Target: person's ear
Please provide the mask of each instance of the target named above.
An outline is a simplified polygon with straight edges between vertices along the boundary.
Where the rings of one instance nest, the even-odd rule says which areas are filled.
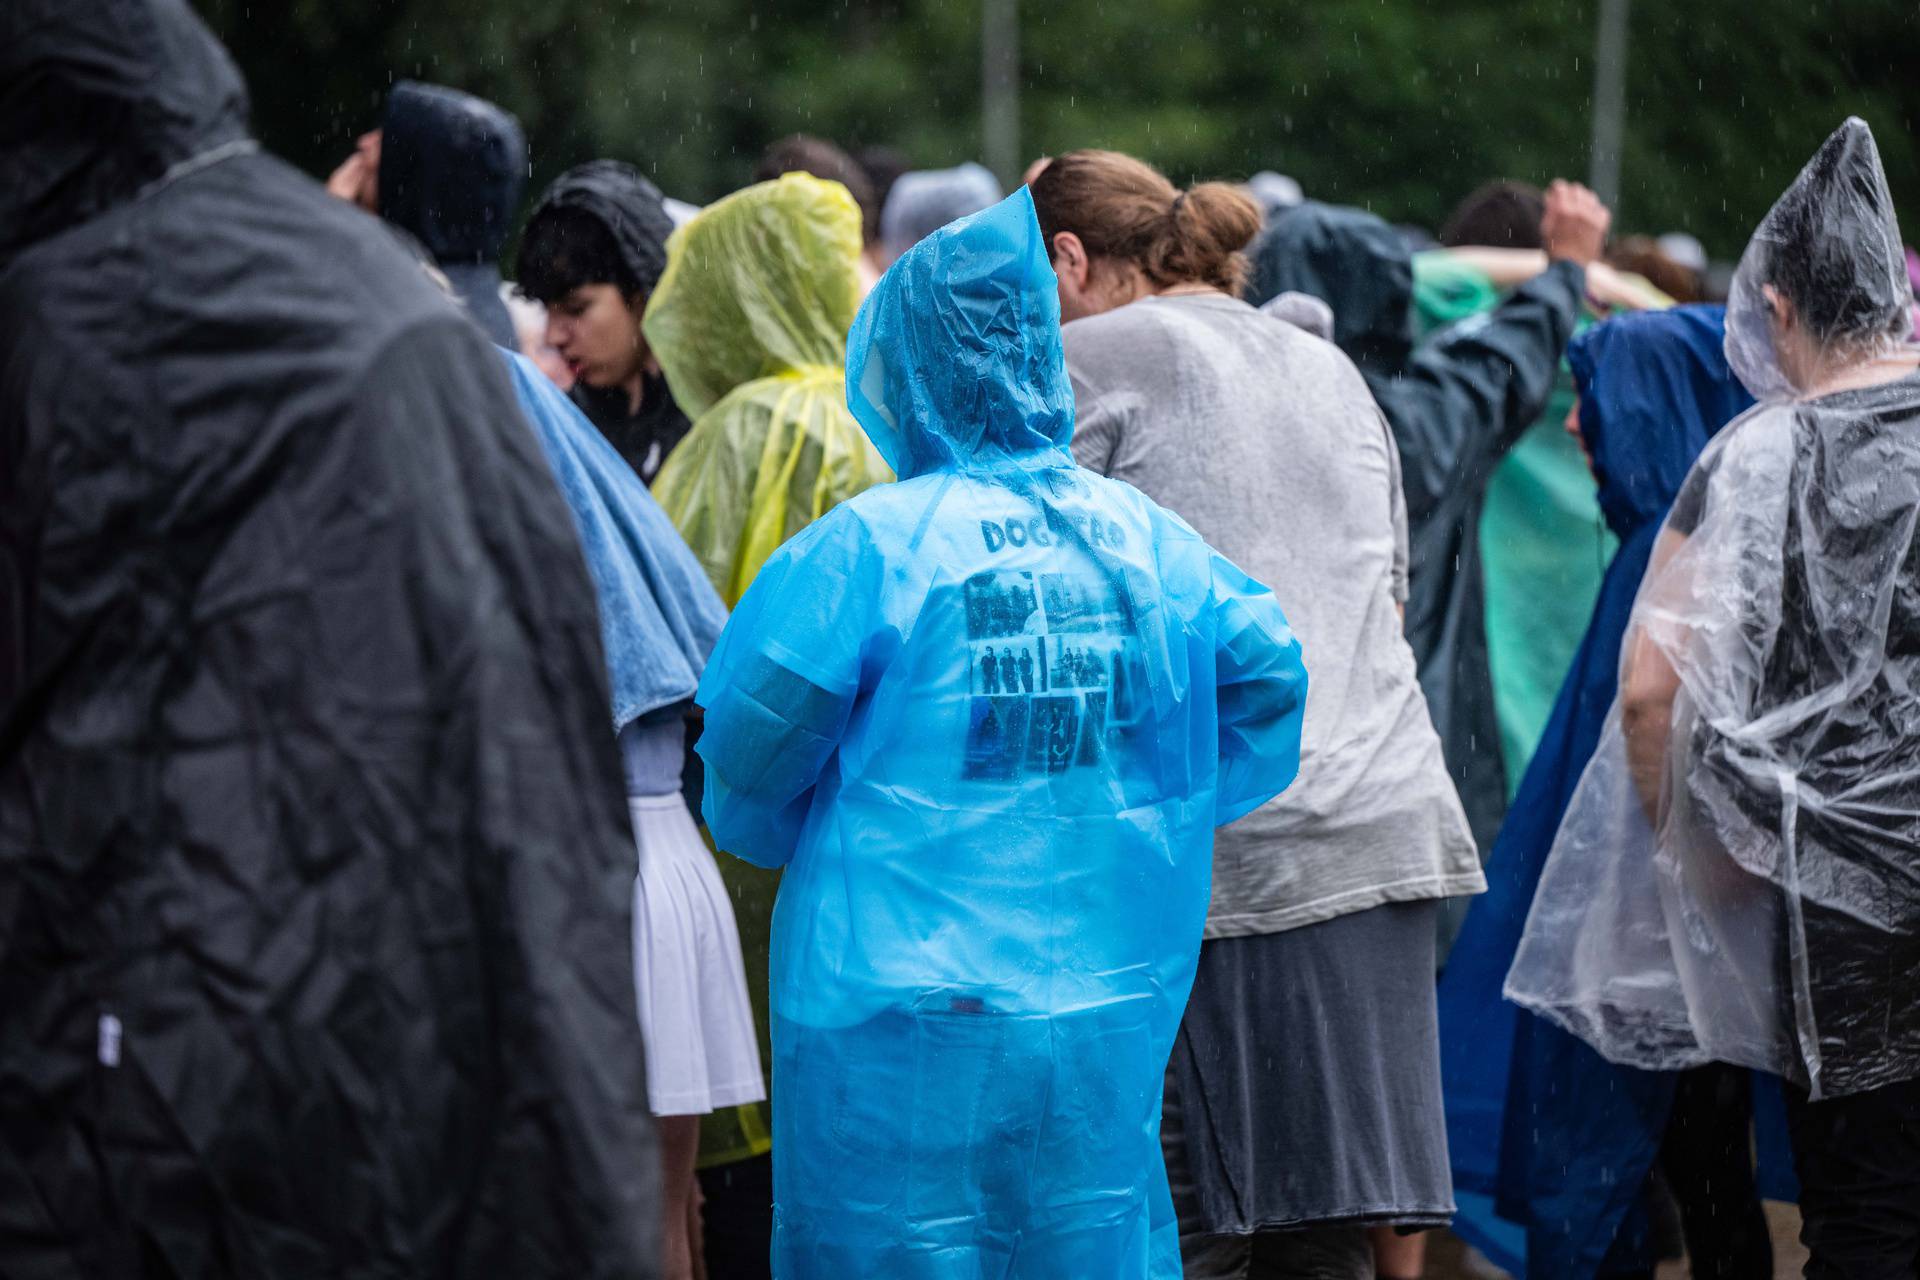
[[[624,297],[633,326],[633,348],[638,351],[649,350],[644,331],[644,319],[651,295],[643,291],[637,291]]]
[[[1767,303],[1776,327],[1783,332],[1791,331],[1794,326],[1795,318],[1794,308],[1789,300],[1773,286],[1769,283],[1762,286],[1763,297]]]
[[[1055,234],[1052,245],[1053,266],[1057,275],[1077,292],[1085,290],[1090,270],[1090,257],[1077,234],[1063,231]]]

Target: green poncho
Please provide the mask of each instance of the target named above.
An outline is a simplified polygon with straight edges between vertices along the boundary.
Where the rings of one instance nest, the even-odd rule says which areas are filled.
[[[844,405],[845,336],[861,301],[857,264],[862,245],[859,210],[843,186],[797,173],[745,189],[705,209],[668,241],[668,264],[643,318],[645,334],[677,401],[695,423],[662,468],[651,491],[693,550],[728,607],[735,605],[763,563],[782,543],[843,500],[892,476]],[[726,856],[718,862],[734,903],[764,1064],[770,1064],[767,988],[769,921],[780,876]],[[704,1167],[750,1158],[770,1149],[769,1127],[761,1103],[718,1111],[703,1122],[700,1163]]]
[[[773,550],[832,507],[875,483],[893,478],[844,406],[845,335],[859,304],[860,214],[843,186],[791,173],[734,194],[703,211],[669,240],[667,268],[648,306],[643,330],[679,405],[696,420],[655,481],[653,491],[731,608]]]
[[[1480,522],[1489,659],[1509,798],[1513,795],[1543,731],[1562,681],[1583,634],[1614,542],[1600,516],[1592,476],[1578,447],[1562,428],[1574,393],[1564,361],[1545,412],[1501,461],[1489,483]],[[1501,296],[1484,271],[1445,252],[1416,254],[1413,260],[1415,312],[1422,336],[1493,309]],[[1583,313],[1575,332],[1593,324]]]

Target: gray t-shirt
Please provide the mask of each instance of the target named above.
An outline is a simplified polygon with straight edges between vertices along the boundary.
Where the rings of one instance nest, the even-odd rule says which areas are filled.
[[[1300,640],[1310,677],[1299,778],[1286,793],[1216,835],[1209,938],[1274,933],[1380,904],[1475,893],[1485,888],[1471,834],[1443,760],[1395,603],[1405,599],[1405,515],[1392,436],[1358,372],[1334,346],[1223,294],[1150,298],[1065,326],[1065,344],[1079,414],[1072,451],[1082,466],[1132,484],[1191,523],[1213,546],[1274,590]]]

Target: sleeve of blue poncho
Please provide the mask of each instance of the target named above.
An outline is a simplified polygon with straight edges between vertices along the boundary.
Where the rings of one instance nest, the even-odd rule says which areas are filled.
[[[706,766],[703,815],[719,849],[763,867],[782,867],[794,857],[817,784],[834,757],[861,689],[863,659],[879,607],[877,562],[859,519],[843,508],[828,514],[781,548],[763,567],[733,613],[708,664],[698,697],[706,722],[697,748]]]
[[[1217,553],[1210,553],[1212,577],[1211,605],[1215,630],[1219,737],[1219,781],[1216,799],[1216,825],[1224,825],[1242,817],[1286,789],[1298,773],[1301,736],[1308,681],[1299,644],[1272,592]]]

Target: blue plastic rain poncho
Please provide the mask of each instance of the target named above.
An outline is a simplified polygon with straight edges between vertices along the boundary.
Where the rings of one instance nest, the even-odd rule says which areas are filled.
[[[594,586],[612,696],[612,723],[615,733],[642,715],[692,697],[727,614],[703,569],[636,474],[576,406],[526,358],[502,351],[522,412],[533,427],[572,515]]]
[[[1580,423],[1599,483],[1599,506],[1622,545],[1606,571],[1589,625],[1488,864],[1489,893],[1472,907],[1439,988],[1443,1074],[1455,1183],[1464,1196],[1497,1196],[1501,1215],[1526,1226],[1528,1276],[1572,1280],[1594,1275],[1639,1194],[1659,1145],[1673,1096],[1674,1076],[1614,1067],[1574,1038],[1502,1001],[1500,993],[1546,858],[1570,796],[1599,739],[1616,686],[1622,636],[1661,521],[1691,466],[1714,432],[1752,404],[1722,356],[1723,308],[1691,307],[1621,317],[1576,337],[1568,355],[1580,396]],[[1497,1253],[1487,1202],[1463,1199],[1459,1227]]]
[[[1296,770],[1306,672],[1275,598],[1134,489],[1075,468],[1067,448],[1074,416],[1058,324],[1056,285],[1026,191],[925,239],[894,265],[861,310],[849,340],[849,404],[902,482],[865,491],[821,518],[769,559],[736,611],[703,682],[708,823],[722,848],[785,872],[773,923],[776,1274],[783,1277],[1178,1277],[1177,1236],[1157,1138],[1162,1076],[1193,974],[1208,900],[1212,832],[1284,789]]]

